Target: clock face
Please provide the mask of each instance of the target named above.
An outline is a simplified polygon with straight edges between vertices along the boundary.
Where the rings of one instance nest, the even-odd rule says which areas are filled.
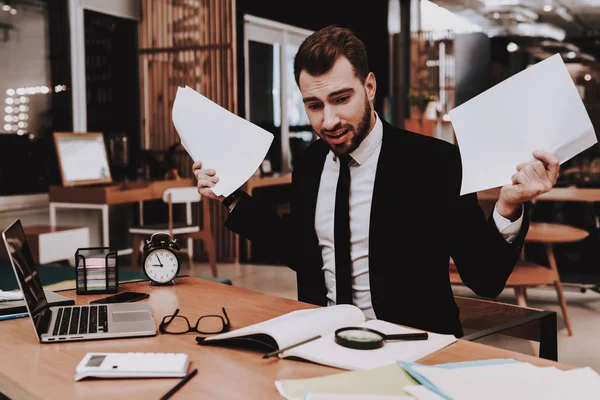
[[[169,282],[176,277],[179,269],[179,263],[177,258],[171,251],[163,249],[158,249],[150,252],[146,258],[145,257],[144,269],[149,278],[154,281],[160,283],[165,283]]]

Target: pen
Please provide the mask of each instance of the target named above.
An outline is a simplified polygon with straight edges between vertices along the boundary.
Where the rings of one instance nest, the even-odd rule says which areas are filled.
[[[277,355],[283,352],[293,348],[304,344],[315,340],[321,338],[321,337],[322,336],[318,335],[316,336],[308,339],[295,344],[291,345],[279,350],[274,351],[263,356],[263,359],[269,358],[269,357]]]
[[[198,370],[194,369],[188,374],[171,389],[164,395],[160,398],[160,400],[164,400],[168,399],[174,394],[190,380],[197,374]]]
[[[14,319],[19,318],[26,317],[30,314],[26,312],[24,313],[13,314],[5,315],[0,315],[0,321]]]

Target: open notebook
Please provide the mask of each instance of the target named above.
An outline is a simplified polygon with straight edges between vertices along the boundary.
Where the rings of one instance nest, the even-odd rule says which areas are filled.
[[[281,349],[319,335],[322,337],[279,354],[279,358],[293,358],[348,370],[368,369],[395,363],[399,360],[408,361],[415,361],[447,346],[456,341],[455,336],[429,333],[428,340],[388,342],[381,348],[373,350],[359,350],[347,348],[336,344],[334,340],[334,331],[340,327],[359,326],[368,327],[387,334],[420,332],[380,320],[367,320],[364,314],[358,307],[351,305],[336,305],[320,308],[294,311],[266,321],[225,333],[206,338],[201,344],[206,345],[225,345],[239,346],[260,344],[263,350],[269,351]]]

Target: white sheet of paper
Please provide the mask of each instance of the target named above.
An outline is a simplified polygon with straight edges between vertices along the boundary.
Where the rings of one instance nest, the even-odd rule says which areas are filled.
[[[23,296],[21,291],[6,291],[0,290],[0,300],[4,301],[9,300],[18,300],[23,299]]]
[[[447,396],[457,399],[472,400],[486,399],[493,400],[507,399],[522,400],[538,398],[547,400],[578,399],[595,399],[600,389],[600,376],[594,371],[588,367],[570,371],[563,371],[553,367],[538,367],[528,363],[512,363],[506,364],[449,369],[432,366],[415,366],[415,370],[420,373]]]
[[[302,400],[415,400],[415,397],[411,396],[395,395],[384,395],[362,394],[342,394],[324,393],[320,393],[308,392]]]
[[[215,194],[227,196],[244,184],[256,171],[265,157],[273,140],[273,135],[269,132],[234,114],[205,97],[188,86],[184,88],[178,88],[172,111],[172,119],[181,140],[182,145],[195,162],[202,161],[203,168],[214,169],[220,181],[212,189]]]
[[[556,54],[518,73],[453,109],[449,113],[460,151],[463,168],[461,195],[509,184],[518,164],[534,160],[532,154],[536,149],[551,152],[557,156],[561,164],[597,143],[595,132],[580,95],[560,55]]]

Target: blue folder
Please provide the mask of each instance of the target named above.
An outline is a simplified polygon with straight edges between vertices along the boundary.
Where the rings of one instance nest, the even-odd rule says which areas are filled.
[[[429,365],[431,367],[446,368],[450,369],[459,368],[506,364],[513,363],[517,363],[521,362],[514,359],[507,359],[502,358],[496,359],[471,361]],[[413,366],[426,366],[418,363],[403,361],[399,360],[398,364],[404,368],[412,377],[422,385],[447,400],[453,400],[453,399],[441,391],[433,384],[418,372],[414,370]]]

